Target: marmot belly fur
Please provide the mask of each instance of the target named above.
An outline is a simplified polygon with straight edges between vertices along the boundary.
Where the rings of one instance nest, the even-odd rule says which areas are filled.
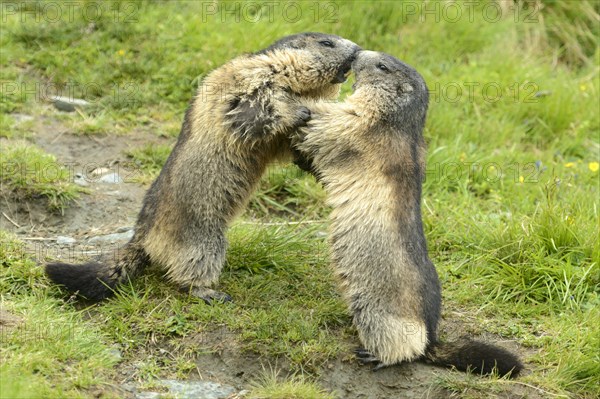
[[[297,101],[301,98],[333,98],[338,95],[340,83],[346,79],[359,46],[338,36],[316,33],[303,33],[283,38],[264,50],[236,58],[207,75],[187,110],[178,140],[163,169],[146,194],[135,228],[135,235],[114,260],[108,257],[82,265],[58,263],[47,264],[46,270],[50,279],[89,299],[98,300],[111,295],[115,286],[138,273],[149,262],[163,266],[168,278],[184,289],[208,301],[213,299],[228,300],[229,296],[210,288],[218,279],[224,262],[227,244],[225,234],[228,225],[247,203],[267,165],[291,154],[289,135],[310,118],[310,111]]]
[[[490,373],[495,367],[499,374],[517,374],[522,368],[519,359],[505,349],[481,342],[467,340],[449,343],[438,342],[437,331],[441,306],[441,294],[437,271],[428,256],[422,224],[420,203],[425,164],[426,148],[422,134],[428,106],[428,90],[422,77],[412,68],[389,55],[362,50],[353,64],[356,80],[353,93],[344,103],[306,102],[313,116],[307,127],[299,129],[297,148],[308,156],[328,193],[328,202],[332,207],[330,241],[333,264],[364,349],[356,352],[363,361],[380,362],[378,367],[419,359],[428,359],[436,364],[479,373]]]

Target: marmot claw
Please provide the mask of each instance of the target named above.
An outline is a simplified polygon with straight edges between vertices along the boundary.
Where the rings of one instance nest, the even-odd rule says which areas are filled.
[[[306,126],[308,121],[311,119],[311,110],[306,107],[302,106],[301,105],[296,112],[297,120],[295,127],[297,127]]]
[[[357,358],[361,363],[365,364],[374,363],[378,363],[374,369],[372,370],[374,371],[381,367],[380,364],[380,360],[367,350],[362,348],[360,348],[355,350],[355,353]]]
[[[204,287],[194,287],[189,291],[192,295],[201,299],[208,305],[213,305],[220,302],[222,303],[229,302],[233,300],[231,296],[224,292],[219,291]]]

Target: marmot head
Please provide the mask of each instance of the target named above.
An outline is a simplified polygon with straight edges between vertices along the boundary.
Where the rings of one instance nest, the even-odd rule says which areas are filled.
[[[351,41],[335,35],[309,32],[284,37],[265,49],[254,54],[259,55],[267,55],[279,61],[271,64],[273,72],[281,75],[282,80],[289,84],[291,90],[298,94],[311,96],[312,95],[319,96],[320,91],[329,92],[333,88],[337,91],[340,83],[344,82],[349,75],[352,63],[356,55],[360,51],[360,47]]]
[[[353,86],[354,92],[352,101],[365,107],[373,117],[394,124],[403,124],[403,128],[413,127],[421,131],[424,125],[428,106],[429,96],[428,89],[423,78],[415,69],[392,56],[384,53],[371,51],[361,51],[357,55],[352,67],[355,74],[356,82]]]

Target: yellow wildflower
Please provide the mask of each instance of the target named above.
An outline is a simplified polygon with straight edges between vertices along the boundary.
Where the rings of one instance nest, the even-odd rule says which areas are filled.
[[[120,56],[124,56],[125,54],[125,50],[121,49],[119,50],[118,50],[117,54]]]
[[[589,162],[588,164],[588,168],[593,172],[597,172],[599,169],[599,162]]]
[[[522,176],[519,176],[519,181],[520,183],[524,183],[524,176],[520,175]]]
[[[571,167],[575,166],[575,163],[573,162],[569,162],[565,164],[565,167],[569,168],[573,168]]]
[[[580,87],[580,91],[585,91],[587,90],[587,86],[584,84],[580,84],[579,89]]]

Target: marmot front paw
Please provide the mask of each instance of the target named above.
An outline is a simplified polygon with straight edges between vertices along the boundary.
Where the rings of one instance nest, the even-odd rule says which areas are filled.
[[[296,120],[293,127],[295,128],[299,127],[306,126],[308,122],[311,118],[312,113],[311,112],[307,107],[301,106],[296,110]]]

